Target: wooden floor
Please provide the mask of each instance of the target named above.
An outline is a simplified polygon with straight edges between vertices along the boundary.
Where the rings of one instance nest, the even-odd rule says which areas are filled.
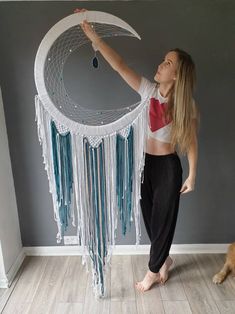
[[[147,269],[148,255],[120,256],[112,256],[112,269],[107,275],[108,295],[106,299],[94,300],[91,284],[91,276],[82,265],[80,256],[28,256],[25,260],[11,287],[6,290],[0,288],[0,303],[7,302],[1,313],[43,314],[50,313],[71,313],[96,314],[103,313],[118,314],[125,313],[132,314],[139,313],[152,314],[165,313],[180,314],[191,313],[200,314],[235,313],[235,279],[230,275],[222,285],[215,285],[212,281],[213,275],[220,269],[224,262],[225,254],[180,254],[171,255],[175,262],[174,268],[171,270],[169,279],[164,286],[155,285],[152,289],[144,293],[137,292],[134,286],[135,281],[143,279]]]

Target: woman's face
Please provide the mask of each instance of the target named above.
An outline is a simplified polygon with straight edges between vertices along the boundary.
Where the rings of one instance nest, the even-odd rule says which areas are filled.
[[[178,63],[178,59],[177,52],[171,51],[172,52],[168,52],[165,57],[161,64],[159,65],[156,73],[154,79],[156,81],[159,83],[170,83],[175,81],[177,72]]]

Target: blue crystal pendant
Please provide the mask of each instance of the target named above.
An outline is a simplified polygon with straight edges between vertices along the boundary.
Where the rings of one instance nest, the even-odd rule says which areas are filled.
[[[96,51],[95,53],[95,57],[93,59],[92,64],[93,62],[93,67],[96,68],[98,68],[98,60],[96,56]]]

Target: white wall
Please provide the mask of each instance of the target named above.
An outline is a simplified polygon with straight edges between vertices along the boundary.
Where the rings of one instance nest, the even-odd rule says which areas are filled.
[[[1,240],[0,242],[0,288],[3,287],[5,287],[7,284],[7,280],[8,282],[6,275],[5,270],[3,257],[2,252]]]
[[[21,238],[18,215],[12,171],[8,143],[4,112],[1,90],[0,88],[0,287],[4,287],[8,286],[12,279],[20,264],[19,260],[23,260],[23,255]]]

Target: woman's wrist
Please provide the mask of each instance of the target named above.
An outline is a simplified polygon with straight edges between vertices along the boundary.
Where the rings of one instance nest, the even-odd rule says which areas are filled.
[[[194,174],[189,174],[188,177],[189,179],[195,181],[196,175],[197,174],[192,173]]]
[[[101,38],[97,36],[96,38],[92,39],[92,44],[94,48],[98,49],[101,43],[102,43],[102,39]]]

